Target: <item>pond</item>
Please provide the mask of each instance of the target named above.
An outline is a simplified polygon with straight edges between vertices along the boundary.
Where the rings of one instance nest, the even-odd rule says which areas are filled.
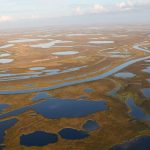
[[[29,68],[29,70],[35,71],[44,70],[46,68],[44,67],[31,67],[33,68]]]
[[[91,88],[87,88],[83,90],[85,91],[83,92],[88,93],[93,93],[95,91]]]
[[[32,42],[41,41],[43,39],[36,39],[22,38],[18,38],[20,39],[11,40],[13,41],[8,41],[8,43],[19,43]]]
[[[90,120],[86,121],[82,128],[86,131],[92,131],[96,130],[100,128],[99,124],[95,121],[93,120]]]
[[[91,41],[87,43],[91,44],[113,44],[115,42],[113,41]]]
[[[34,45],[31,45],[31,47],[36,48],[43,48],[47,49],[48,48],[53,47],[57,44],[69,43],[73,41],[65,41],[59,40],[55,40],[47,43],[42,43]],[[57,46],[56,45],[56,47],[57,47]],[[65,46],[64,45],[64,47],[65,47]]]
[[[88,137],[89,135],[87,132],[80,130],[69,128],[65,128],[59,131],[59,135],[63,138],[67,140],[78,140],[83,139]]]
[[[80,53],[77,51],[63,51],[61,52],[55,52],[51,54],[54,55],[63,56],[70,55],[74,55]]]
[[[7,117],[16,116],[27,111],[28,110],[32,109],[38,113],[39,114],[46,118],[51,119],[70,118],[75,118],[82,117],[98,112],[104,111],[108,109],[107,104],[105,101],[97,101],[83,100],[67,99],[49,98],[49,99],[30,106],[23,107],[12,111],[5,114],[0,115],[0,119]]]
[[[10,63],[14,61],[14,59],[0,59],[0,64],[5,64]]]
[[[143,72],[150,73],[150,66],[146,67],[146,68],[142,70]]]
[[[41,131],[37,131],[30,134],[24,135],[23,134],[20,138],[20,144],[26,146],[36,146],[40,147],[50,144],[56,143],[58,140],[58,138],[57,134],[52,133],[48,133]]]
[[[2,53],[1,55],[0,53],[0,57],[7,57],[11,55],[12,54],[6,53]]]
[[[116,74],[113,76],[120,78],[127,79],[128,78],[132,78],[136,76],[135,74],[128,72],[121,72]]]
[[[13,47],[15,45],[13,44],[8,44],[0,46],[0,49],[5,49],[6,48]]]
[[[40,92],[42,93],[37,93],[32,99],[32,101],[36,101],[49,98],[51,96],[46,92]]]

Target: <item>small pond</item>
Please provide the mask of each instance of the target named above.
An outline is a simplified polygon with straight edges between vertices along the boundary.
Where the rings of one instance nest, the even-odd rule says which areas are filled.
[[[128,72],[121,72],[116,74],[113,76],[120,78],[126,79],[127,78],[132,78],[136,76],[135,74]]]
[[[0,64],[5,64],[10,63],[14,61],[14,59],[0,59]]]
[[[63,51],[61,52],[56,52],[51,54],[54,55],[63,56],[70,55],[74,55],[80,53],[77,51]]]
[[[26,146],[40,146],[38,147],[44,146],[50,144],[56,143],[58,141],[58,137],[57,134],[52,133],[48,133],[41,131],[37,131],[35,132],[30,134],[24,135],[23,134],[20,138],[20,144]]]
[[[87,131],[92,131],[96,130],[100,128],[99,124],[95,121],[93,120],[90,120],[86,121],[82,128]]]
[[[88,137],[89,135],[87,132],[80,130],[69,128],[66,128],[62,129],[60,132],[59,130],[59,135],[63,138],[67,140],[78,140],[83,139]]]

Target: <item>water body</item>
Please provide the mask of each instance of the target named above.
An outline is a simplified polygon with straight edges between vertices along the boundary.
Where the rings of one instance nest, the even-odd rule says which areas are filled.
[[[14,46],[14,44],[8,44],[0,46],[0,50],[1,49],[9,48]]]
[[[67,69],[61,72],[61,73],[65,73],[70,72],[77,71],[81,69],[88,67],[86,66],[79,66],[81,67],[76,67]]]
[[[134,99],[133,98],[129,98],[127,101],[127,105],[130,109],[132,111],[128,114],[131,116],[135,119],[137,120],[146,121],[150,121],[150,115],[145,114],[142,109],[143,108],[141,108],[135,104]]]
[[[137,137],[133,139],[122,144],[117,145],[109,149],[110,150],[150,150],[150,136],[140,136],[142,137]]]
[[[51,96],[46,92],[40,92],[42,93],[37,93],[32,99],[32,101],[39,101],[40,100],[49,98]]]
[[[0,59],[0,64],[5,64],[10,63],[14,61],[14,59]]]
[[[0,57],[7,57],[11,55],[12,54],[6,53],[2,53],[1,55],[0,53]]]
[[[2,111],[9,107],[9,105],[7,104],[0,104],[0,113],[4,112]]]
[[[99,124],[95,121],[93,120],[89,120],[87,121],[86,121],[82,128],[86,131],[94,131],[100,128]]]
[[[113,44],[115,42],[113,41],[91,41],[87,43],[91,44]]]
[[[121,72],[116,74],[113,76],[120,78],[127,79],[128,78],[132,78],[136,76],[135,74],[128,72]]]
[[[150,73],[150,66],[146,67],[146,68],[142,70],[143,72]]]
[[[88,137],[89,135],[87,132],[80,130],[69,128],[66,128],[62,129],[60,132],[59,130],[59,135],[63,138],[67,140],[78,140],[83,139]]]
[[[61,84],[56,85],[54,86],[42,88],[28,90],[24,90],[8,91],[0,91],[0,94],[19,94],[37,92],[47,91],[60,88],[73,85],[77,85],[83,83],[94,81],[96,81],[107,77],[110,76],[115,73],[129,66],[138,62],[143,61],[147,59],[150,59],[150,56],[146,56],[146,57],[139,58],[137,59],[131,60],[120,65],[105,73],[98,75],[94,77],[86,78],[88,79],[79,80],[68,82]]]
[[[15,40],[9,41],[7,42],[10,43],[21,43],[32,42],[41,41],[43,39],[34,39],[24,38],[20,38]]]
[[[138,50],[143,51],[147,53],[150,53],[150,50],[145,49],[139,46],[141,45],[137,44],[133,46],[133,48]]]
[[[35,71],[44,70],[46,68],[44,67],[31,67],[33,68],[29,68],[29,70]]]
[[[7,129],[8,129],[17,123],[17,119],[11,119],[6,121],[0,122],[0,150],[2,150],[3,146],[2,146],[4,139],[5,134]]]
[[[74,55],[80,53],[77,51],[64,51],[62,52],[58,52],[52,53],[52,55],[63,56],[70,55]]]
[[[48,48],[53,47],[57,44],[69,43],[73,41],[65,41],[59,40],[55,40],[47,43],[42,43],[34,45],[31,45],[31,47],[36,48],[46,48],[44,49]],[[64,45],[64,47],[65,47],[65,46]]]
[[[70,118],[74,118],[83,117],[97,112],[104,111],[108,109],[107,104],[105,101],[99,101],[81,100],[63,99],[49,98],[49,99],[30,106],[23,107],[7,113],[5,114],[0,115],[0,119],[13,116],[16,116],[25,112],[28,110],[32,109],[38,113],[46,118],[51,119]]]
[[[26,146],[30,147],[31,146],[36,146],[40,147],[50,144],[56,143],[58,141],[58,137],[57,134],[52,133],[48,133],[41,131],[36,131],[36,132],[26,135],[22,135],[20,138],[20,144]]]
[[[84,92],[87,93],[93,93],[94,91],[94,90],[90,88],[88,88],[84,89]]]
[[[149,100],[150,100],[150,88],[145,88],[141,90],[144,96]]]

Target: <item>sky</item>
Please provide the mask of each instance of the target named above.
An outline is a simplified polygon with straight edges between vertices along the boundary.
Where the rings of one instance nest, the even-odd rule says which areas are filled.
[[[150,15],[150,0],[0,0],[0,26],[18,24],[21,22],[31,22],[37,22],[41,20],[47,20],[55,18],[72,17],[79,17],[83,18],[83,16],[89,16],[93,15],[106,16],[104,15],[109,14],[111,15],[115,13],[116,14],[128,13],[129,14],[131,12],[136,14],[140,12],[140,17],[141,17],[147,13],[149,13]]]

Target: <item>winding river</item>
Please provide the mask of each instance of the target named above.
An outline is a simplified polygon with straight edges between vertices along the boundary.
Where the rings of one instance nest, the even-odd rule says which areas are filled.
[[[27,90],[23,90],[9,91],[0,91],[0,94],[22,94],[35,92],[39,92],[52,90],[68,86],[77,85],[83,83],[94,81],[105,78],[112,75],[113,74],[129,66],[138,62],[143,61],[147,59],[150,59],[150,56],[144,56],[146,57],[139,58],[132,60],[131,60],[120,65],[107,72],[104,73],[96,76],[94,77],[90,77],[86,79],[79,80],[68,82],[61,84],[60,84],[53,86],[41,88]],[[137,44],[133,46],[134,49],[146,52],[146,53],[150,53],[150,50],[144,49],[140,47],[141,46]]]

